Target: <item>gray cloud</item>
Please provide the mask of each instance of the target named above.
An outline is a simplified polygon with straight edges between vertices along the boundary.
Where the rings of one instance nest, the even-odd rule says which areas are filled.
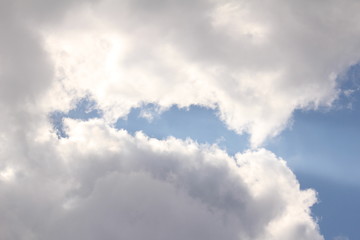
[[[171,138],[163,141],[148,138],[139,132],[134,138],[122,130],[116,131],[99,120],[84,122],[67,119],[66,124],[69,138],[59,140],[55,134],[42,132],[32,140],[25,141],[29,148],[27,159],[32,164],[20,163],[7,167],[14,173],[6,175],[1,170],[0,199],[1,223],[0,236],[4,239],[62,239],[66,238],[111,239],[144,239],[182,239],[186,238],[211,239],[321,239],[316,224],[309,215],[309,207],[317,200],[312,190],[301,191],[295,177],[282,160],[265,150],[242,153],[233,158],[215,146],[200,146],[190,141],[183,141]]]

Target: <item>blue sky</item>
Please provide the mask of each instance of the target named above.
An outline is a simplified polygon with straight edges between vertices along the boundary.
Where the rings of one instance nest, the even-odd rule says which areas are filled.
[[[332,239],[338,236],[345,236],[351,239],[360,239],[360,234],[355,223],[360,221],[360,176],[357,172],[360,168],[360,91],[356,91],[349,96],[341,95],[333,107],[314,110],[296,110],[292,118],[292,125],[276,137],[267,141],[263,146],[280,157],[286,159],[287,163],[295,173],[303,189],[312,188],[318,192],[319,203],[313,207],[313,214],[318,219],[322,234],[328,239]],[[198,106],[192,106],[188,108],[179,108],[174,106],[162,113],[156,113],[156,104],[147,104],[141,107],[132,109],[126,118],[119,119],[115,124],[116,129],[124,129],[134,135],[138,130],[153,138],[164,139],[170,136],[182,139],[189,138],[203,144],[216,144],[233,156],[236,152],[242,152],[249,148],[249,138],[247,134],[240,135],[228,129],[224,123],[218,118],[216,110]],[[101,111],[96,109],[96,103],[86,98],[80,101],[75,109],[71,110],[68,114],[57,112],[51,113],[51,118],[57,129],[60,137],[67,137],[62,128],[62,121],[63,117],[86,120],[101,117]],[[356,65],[349,69],[342,79],[342,90],[355,89],[360,85],[360,67]],[[147,119],[141,116],[143,111],[152,112],[154,115],[152,119]]]

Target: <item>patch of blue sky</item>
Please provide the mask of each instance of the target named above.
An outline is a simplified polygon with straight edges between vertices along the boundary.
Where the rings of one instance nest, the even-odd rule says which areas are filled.
[[[75,108],[66,113],[67,112],[56,111],[49,114],[49,117],[59,138],[67,137],[67,135],[63,127],[63,120],[64,118],[68,118],[86,120],[94,118],[98,118],[102,116],[102,115],[101,111],[96,108],[96,102],[88,98],[84,98],[80,100],[77,103]]]
[[[170,136],[185,140],[189,138],[201,144],[216,144],[223,149],[227,151],[231,155],[249,148],[248,134],[240,135],[228,129],[225,125],[216,115],[215,110],[199,106],[191,106],[188,108],[180,108],[173,106],[168,110],[158,115],[155,104],[146,104],[141,107],[132,109],[128,115],[124,118],[120,118],[115,124],[116,129],[125,129],[131,134],[140,131],[151,137],[159,139],[165,139]],[[59,137],[67,137],[66,133],[63,128],[63,118],[67,118],[87,120],[93,118],[98,118],[102,115],[100,110],[96,109],[96,103],[88,98],[84,98],[77,103],[76,107],[67,113],[57,111],[50,114],[50,118]],[[143,115],[150,112],[155,116],[151,119]]]
[[[327,112],[309,111],[296,111],[294,115],[295,122],[292,128],[286,130],[279,136],[274,139],[269,141],[266,147],[278,155],[286,159],[291,168],[297,171],[302,171],[342,181],[353,184],[360,184],[360,175],[357,173],[360,168],[360,105],[355,103],[353,109],[341,109]]]
[[[199,106],[191,106],[188,108],[178,108],[177,106],[173,106],[168,110],[156,116],[151,120],[142,117],[144,110],[147,112],[157,106],[149,104],[144,106],[141,108],[133,108],[127,118],[119,119],[115,125],[118,129],[122,128],[133,134],[137,131],[142,131],[147,135],[159,139],[164,139],[170,136],[182,139],[190,138],[195,141],[201,144],[216,144],[227,151],[231,155],[249,148],[248,134],[240,135],[228,129],[224,123],[217,117],[215,110]]]
[[[340,97],[335,103],[333,108],[308,111],[298,110],[293,114],[294,122],[292,127],[286,130],[279,136],[269,141],[266,147],[278,155],[287,159],[289,165],[296,171],[300,171],[314,174],[324,177],[356,185],[360,187],[360,175],[357,173],[360,168],[360,65],[355,65],[349,69],[348,74],[343,76],[341,80],[342,84]]]
[[[321,177],[314,174],[309,174],[305,172],[296,172],[296,176],[301,184],[302,188],[314,188],[318,193],[318,200],[319,202],[312,207],[312,213],[318,220],[321,232],[324,236],[326,240],[335,240],[337,236],[345,236],[350,240],[355,240],[360,239],[359,227],[358,223],[360,222],[360,188],[354,185],[341,182],[328,178]]]

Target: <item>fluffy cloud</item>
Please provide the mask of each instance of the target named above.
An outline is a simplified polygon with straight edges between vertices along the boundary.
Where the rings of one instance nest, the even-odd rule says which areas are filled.
[[[159,110],[165,110],[175,104],[181,107],[199,105],[218,109],[219,116],[229,127],[239,133],[246,132],[250,133],[252,146],[258,146],[268,137],[276,135],[287,125],[292,113],[296,109],[329,106],[338,94],[336,79],[338,74],[359,60],[359,32],[357,28],[359,3],[355,1],[332,1],[328,3],[310,3],[282,1],[269,1],[265,3],[258,1],[162,1],[121,1],[103,0],[93,4],[69,10],[65,19],[58,24],[43,27],[41,31],[47,44],[47,48],[55,64],[57,82],[48,95],[52,96],[61,94],[63,99],[67,99],[69,105],[58,104],[57,98],[47,103],[54,102],[53,107],[66,109],[70,107],[72,100],[89,94],[104,112],[106,119],[110,122],[126,115],[131,107],[137,107],[145,103],[159,104]]]
[[[155,103],[161,112],[174,104],[185,107],[195,104],[218,109],[220,118],[233,130],[250,133],[253,146],[259,146],[267,137],[275,135],[284,128],[295,109],[329,105],[337,96],[336,75],[358,60],[358,1],[331,1],[326,4],[282,1],[159,1],[70,1],[15,0],[0,2],[1,35],[0,42],[0,239],[62,239],[66,238],[105,239],[256,239],[323,239],[310,213],[310,207],[317,201],[313,190],[301,190],[295,177],[282,160],[265,150],[253,150],[231,157],[215,146],[201,146],[191,141],[183,141],[171,138],[162,141],[148,138],[142,134],[131,136],[125,131],[118,131],[109,124],[126,115],[131,108],[146,103]],[[86,122],[66,120],[68,138],[58,139],[47,117],[54,110],[66,111],[72,108],[77,100],[85,96],[93,98],[104,114],[104,119]]]
[[[215,146],[198,145],[190,140],[184,141],[172,138],[165,140],[150,139],[141,133],[131,136],[126,131],[113,129],[101,120],[93,120],[86,122],[67,119],[65,123],[69,138],[58,139],[54,133],[39,131],[39,135],[26,140],[29,149],[26,161],[10,166],[1,173],[3,177],[0,183],[0,220],[1,224],[0,235],[2,239],[78,239],[170,239],[285,239],[323,239],[319,234],[317,225],[311,217],[309,208],[316,200],[313,190],[300,190],[298,182],[283,160],[277,158],[271,153],[265,150],[250,151],[231,157]]]

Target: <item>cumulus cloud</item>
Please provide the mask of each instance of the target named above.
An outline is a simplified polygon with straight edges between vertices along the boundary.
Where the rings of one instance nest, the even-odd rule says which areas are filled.
[[[116,130],[111,125],[117,118],[126,116],[131,108],[148,103],[154,104],[154,111],[142,112],[148,119],[175,104],[181,107],[196,105],[217,109],[219,118],[238,133],[249,132],[253,146],[259,146],[268,137],[278,134],[286,125],[295,109],[330,105],[337,95],[336,76],[348,66],[358,61],[359,32],[357,28],[359,3],[355,1],[336,1],[312,3],[281,1],[157,1],[117,1],[109,0],[87,1],[71,1],[16,0],[0,2],[1,35],[0,42],[0,238],[5,240],[22,239],[182,239],[249,239],[254,240],[323,239],[309,209],[317,201],[313,190],[301,190],[295,177],[284,161],[264,149],[252,150],[231,157],[215,146],[205,146],[172,138],[162,141],[149,138],[140,133],[132,136],[123,130]],[[68,119],[64,123],[68,138],[58,138],[46,116],[53,111],[68,111],[84,96],[91,97],[105,118],[85,122]]]
[[[295,177],[283,161],[264,149],[247,152],[231,157],[215,146],[200,145],[190,140],[185,141],[172,138],[161,140],[149,138],[141,133],[131,136],[126,131],[113,129],[101,120],[82,121],[67,119],[65,123],[69,138],[58,139],[54,133],[42,133],[33,140],[28,139],[29,159],[32,163],[19,163],[11,168],[11,178],[1,179],[0,190],[0,220],[1,224],[0,235],[2,239],[134,239],[266,239],[323,239],[319,233],[316,222],[310,217],[310,207],[317,200],[313,190],[301,190]],[[9,176],[9,170],[5,170],[0,176]],[[26,168],[20,168],[26,164]]]
[[[359,3],[355,1],[331,1],[327,3],[310,3],[282,1],[270,1],[266,3],[258,1],[155,1],[120,1],[104,0],[78,8],[72,8],[61,23],[40,29],[48,46],[46,47],[55,64],[57,83],[49,94],[53,96],[59,94],[70,103],[72,99],[90,94],[104,112],[106,119],[111,122],[126,115],[132,107],[137,107],[144,103],[158,104],[160,109],[165,110],[175,104],[181,107],[199,105],[218,109],[219,117],[232,129],[239,133],[250,132],[252,146],[259,146],[266,138],[276,135],[287,125],[292,113],[296,109],[316,108],[320,106],[330,106],[338,94],[336,79],[337,75],[359,60],[359,32],[357,28]],[[56,107],[66,110],[70,105],[59,104],[57,99],[52,101]]]

